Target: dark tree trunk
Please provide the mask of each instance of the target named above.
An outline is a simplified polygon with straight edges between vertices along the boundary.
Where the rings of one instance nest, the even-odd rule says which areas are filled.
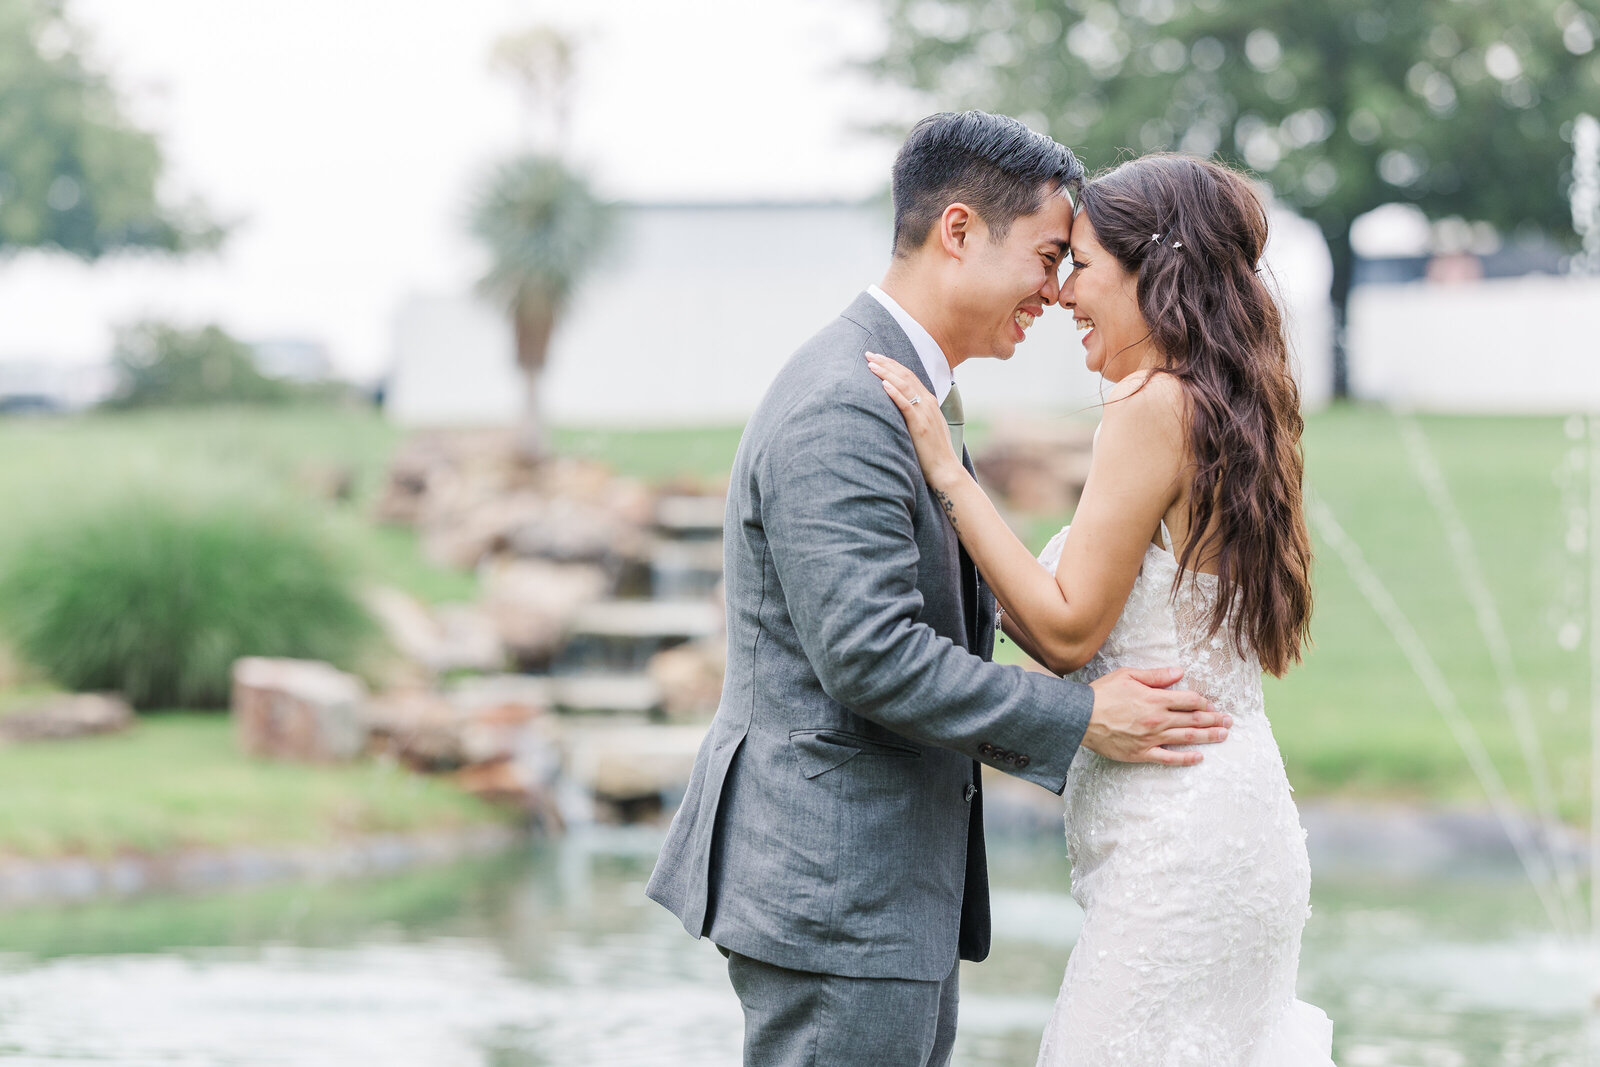
[[[541,380],[555,323],[551,302],[535,299],[523,301],[514,311],[514,334],[518,363],[524,378],[524,408],[517,432],[517,447],[523,459],[536,463],[549,457],[550,442],[541,404]]]
[[[1349,365],[1347,346],[1347,315],[1354,268],[1354,256],[1349,237],[1349,226],[1341,223],[1323,226],[1323,233],[1332,261],[1332,278],[1330,286],[1330,299],[1332,307],[1332,395],[1335,400],[1347,400],[1350,394]]]

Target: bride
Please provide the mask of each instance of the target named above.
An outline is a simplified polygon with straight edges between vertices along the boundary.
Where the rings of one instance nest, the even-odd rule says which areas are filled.
[[[1300,658],[1310,615],[1310,542],[1301,512],[1301,418],[1279,311],[1258,273],[1268,228],[1263,207],[1243,177],[1215,163],[1177,155],[1153,155],[1123,164],[1085,186],[1071,235],[1072,268],[1059,297],[1082,330],[1087,366],[1113,384],[1097,435],[1091,468],[1076,515],[1036,560],[1012,533],[956,456],[938,406],[912,373],[891,360],[867,357],[910,427],[927,482],[1002,605],[1004,632],[1043,665],[1086,681],[1117,668],[1182,664],[1186,686],[1203,692],[1235,721],[1230,737],[1191,766],[1115,763],[1083,750],[1074,760],[1066,783],[1066,832],[1073,891],[1086,916],[1038,1055],[1040,1067],[1331,1067],[1331,1025],[1324,1014],[1294,997],[1301,933],[1308,912],[1309,870],[1301,825],[1263,706],[1261,671],[1281,675]]]

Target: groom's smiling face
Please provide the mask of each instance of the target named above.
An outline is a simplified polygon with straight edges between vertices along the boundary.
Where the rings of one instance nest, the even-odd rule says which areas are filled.
[[[1008,359],[1046,306],[1056,303],[1060,290],[1060,275],[1070,242],[1073,217],[1072,202],[1060,189],[1050,188],[1039,211],[1017,217],[999,238],[974,214],[953,298],[958,304],[962,335],[959,343],[962,358],[987,357]]]

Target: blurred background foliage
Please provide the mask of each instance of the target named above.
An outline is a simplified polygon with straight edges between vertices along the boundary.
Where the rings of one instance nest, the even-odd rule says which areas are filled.
[[[119,385],[106,405],[113,408],[195,405],[226,403],[283,403],[304,395],[304,388],[259,373],[251,348],[214,324],[190,329],[155,320],[125,326],[116,332],[112,361]]]
[[[1080,152],[1092,169],[1149,151],[1173,150],[1224,158],[1266,177],[1277,195],[1319,226],[1332,257],[1335,318],[1335,395],[1349,392],[1341,332],[1355,264],[1349,229],[1358,216],[1389,202],[1414,203],[1432,219],[1452,217],[1491,223],[1503,234],[1537,234],[1570,243],[1572,222],[1566,200],[1574,116],[1600,102],[1600,20],[1594,0],[1323,0],[973,0],[879,0],[890,26],[888,45],[871,68],[884,78],[927,94],[939,107],[984,109],[1015,115]]]
[[[19,653],[56,683],[75,691],[119,691],[137,708],[218,708],[227,706],[232,662],[245,655],[320,658],[350,669],[374,630],[350,583],[351,570],[307,527],[279,513],[236,501],[186,505],[153,498],[125,500],[91,513],[39,525],[11,558],[0,580],[0,614]]]
[[[137,249],[177,252],[216,246],[226,231],[199,203],[174,203],[162,196],[163,152],[155,136],[132,120],[105,73],[91,64],[82,27],[68,18],[64,0],[0,0],[0,254],[26,248],[57,249],[91,261],[116,250]]]

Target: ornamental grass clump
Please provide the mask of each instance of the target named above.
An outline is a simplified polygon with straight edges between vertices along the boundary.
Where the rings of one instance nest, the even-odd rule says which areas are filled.
[[[20,656],[70,690],[118,690],[137,708],[173,707],[214,708],[228,704],[231,663],[245,655],[315,658],[350,667],[374,629],[337,560],[303,525],[249,506],[192,508],[147,500],[117,504],[91,516],[38,529],[0,567],[0,622]]]

